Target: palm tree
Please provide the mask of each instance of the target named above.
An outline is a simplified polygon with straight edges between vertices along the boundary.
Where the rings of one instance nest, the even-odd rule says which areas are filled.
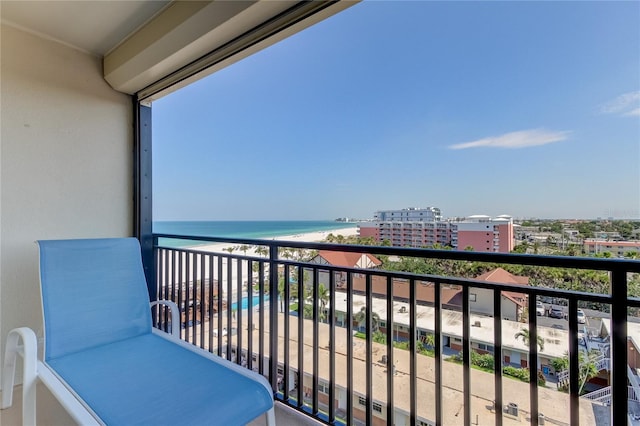
[[[514,335],[514,339],[522,338],[523,342],[525,346],[529,347],[530,343],[530,337],[529,330],[524,328],[519,332]],[[537,341],[540,351],[543,351],[544,347],[544,340],[541,336],[537,336]]]
[[[435,338],[434,334],[430,333],[428,333],[424,339],[424,344],[431,348],[434,348],[435,344]]]
[[[318,294],[317,295],[321,308],[320,316],[322,321],[327,318],[326,311],[326,306],[330,298],[329,289],[322,283],[320,283],[317,290]]]
[[[256,254],[266,257],[268,255],[269,251],[269,249],[265,246],[256,246],[255,251]]]
[[[284,312],[284,307],[285,299],[284,301],[285,285],[285,278],[281,277],[278,283],[278,296],[280,304],[280,312]],[[287,305],[290,301],[286,301]]]
[[[354,316],[354,321],[358,324],[358,328],[359,327],[364,324],[366,325],[366,308],[362,307],[360,311]],[[374,334],[379,329],[380,317],[376,312],[371,312],[371,330]],[[369,329],[366,326],[365,329]]]

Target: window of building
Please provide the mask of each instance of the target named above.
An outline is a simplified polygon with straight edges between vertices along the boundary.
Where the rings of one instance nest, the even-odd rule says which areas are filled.
[[[321,393],[325,394],[329,394],[329,385],[327,382],[319,381],[318,384],[318,391]]]

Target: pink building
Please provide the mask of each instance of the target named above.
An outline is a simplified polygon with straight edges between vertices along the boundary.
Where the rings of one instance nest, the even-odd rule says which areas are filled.
[[[468,247],[472,247],[474,251],[507,253],[513,250],[514,246],[514,237],[513,222],[511,217],[504,215],[493,218],[482,215],[473,215],[463,221],[452,223],[452,245],[457,248],[462,250]]]
[[[372,237],[376,241],[380,241],[378,229],[378,226],[376,222],[364,222],[359,224],[359,237],[363,238]]]
[[[513,222],[510,216],[504,215],[493,218],[481,215],[475,215],[460,221],[453,222],[447,221],[422,221],[408,220],[376,221],[359,224],[359,237],[372,237],[377,241],[389,241],[392,246],[403,247],[431,247],[435,245],[449,246],[461,250],[471,246],[475,251],[508,253],[514,249],[514,235]]]

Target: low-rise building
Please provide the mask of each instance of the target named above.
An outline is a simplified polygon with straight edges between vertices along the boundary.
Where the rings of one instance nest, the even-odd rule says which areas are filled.
[[[615,256],[624,256],[628,253],[640,253],[640,241],[614,241],[603,239],[586,239],[583,244],[585,254],[594,255],[608,252]]]

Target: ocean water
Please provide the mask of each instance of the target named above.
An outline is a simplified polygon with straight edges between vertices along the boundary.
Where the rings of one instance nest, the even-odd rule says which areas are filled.
[[[356,227],[355,223],[328,221],[159,221],[153,223],[153,233],[201,236],[216,237],[262,239],[313,232],[326,231],[338,229]],[[193,245],[193,242],[183,241],[179,242],[174,240],[169,241],[163,238],[162,245],[182,246]]]

